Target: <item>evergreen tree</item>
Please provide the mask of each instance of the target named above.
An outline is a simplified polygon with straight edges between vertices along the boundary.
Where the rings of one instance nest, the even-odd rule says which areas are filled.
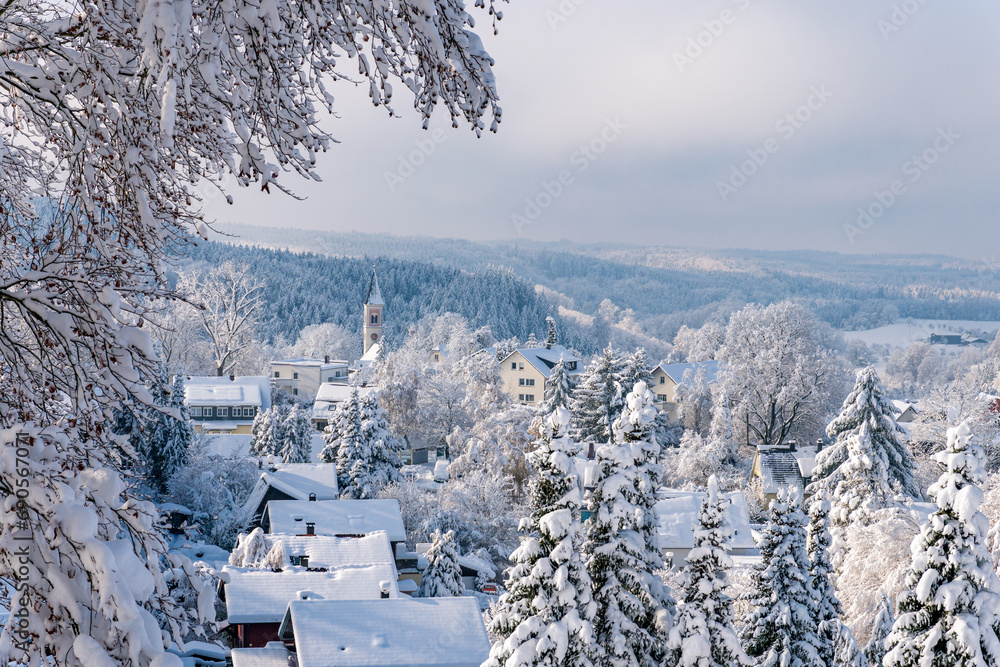
[[[295,404],[283,420],[281,431],[284,437],[281,443],[278,454],[284,463],[308,463],[312,461],[311,444],[314,430],[308,412]]]
[[[640,347],[631,354],[625,356],[621,363],[619,374],[619,380],[622,394],[626,395],[632,391],[638,382],[644,382],[647,388],[652,387],[654,382],[652,365],[644,348]]]
[[[418,592],[418,597],[444,597],[463,596],[465,592],[455,539],[454,530],[443,534],[438,530],[431,535],[432,543],[426,554],[427,563]]]
[[[762,560],[754,569],[751,578],[751,590],[745,598],[754,606],[744,617],[741,632],[741,641],[748,655],[761,667],[826,667],[820,653],[820,644],[813,615],[814,605],[809,574],[805,517],[800,508],[800,496],[797,489],[780,489],[776,500],[771,502],[769,520],[764,529],[759,544]]]
[[[271,455],[280,455],[282,444],[284,440],[284,411],[280,406],[272,405],[272,407],[265,411],[258,412],[251,427],[251,437],[248,452],[261,458]]]
[[[363,399],[359,398],[356,386],[350,397],[338,409],[333,422],[324,435],[327,444],[320,456],[325,460],[332,458],[336,461],[341,496],[346,498],[361,499],[375,498],[380,490],[386,485],[400,480],[401,454],[405,444],[391,433],[388,420],[375,394],[368,394]]]
[[[273,545],[269,537],[260,526],[247,534],[240,534],[237,539],[237,543],[229,559],[229,564],[233,566],[254,568],[263,566]]]
[[[969,426],[964,423],[949,430],[946,448],[934,456],[945,472],[928,491],[939,507],[927,520],[912,545],[913,562],[905,581],[907,588],[898,598],[899,614],[886,641],[885,667],[966,667],[998,664],[1000,660],[1000,641],[996,635],[997,611],[1000,607],[1000,583],[985,545],[989,524],[978,508],[984,498],[980,486],[986,479],[984,454],[980,446],[972,442]]]
[[[528,337],[524,344],[524,348],[536,348],[543,347],[543,344],[537,340],[534,332],[531,332]]]
[[[544,402],[540,408],[540,412],[545,416],[560,408],[568,408],[570,402],[573,383],[569,372],[564,363],[562,356],[552,369],[550,376],[546,379],[544,387]]]
[[[568,667],[589,666],[593,637],[592,621],[596,610],[592,597],[590,577],[579,555],[583,532],[580,516],[581,497],[574,460],[580,449],[568,436],[569,414],[565,408],[557,408],[546,421],[538,448],[528,455],[537,475],[531,483],[531,516],[521,522],[521,545],[511,556],[512,565],[507,574],[507,592],[500,599],[489,630],[501,639],[492,648],[489,661],[483,667],[504,667],[515,654],[520,665],[558,665]]]
[[[374,497],[378,490],[388,484],[399,482],[402,478],[400,471],[405,442],[392,433],[388,418],[382,407],[377,394],[373,392],[361,399],[360,411],[362,440],[367,444],[367,465],[372,495],[366,497]]]
[[[649,391],[641,384],[628,396],[626,408],[615,424],[616,442],[602,446],[597,450],[598,480],[589,502],[590,515],[584,549],[598,610],[594,625],[597,645],[595,656],[596,664],[620,666],[657,665],[663,656],[665,640],[672,621],[673,603],[666,588],[655,572],[663,566],[656,539],[656,519],[652,507],[655,502],[653,475],[658,448],[649,433],[656,412]]]
[[[360,401],[356,385],[348,399],[339,404],[322,436],[325,444],[320,454],[320,459],[328,463],[337,462],[341,444],[345,437],[350,436],[355,438],[359,436],[361,428],[360,423]],[[341,472],[338,466],[338,473]]]
[[[572,393],[570,408],[573,421],[572,436],[576,442],[602,444],[611,442],[611,426],[621,408],[624,394],[620,382],[622,361],[609,344],[599,356],[588,366]]]
[[[546,317],[547,329],[546,346],[558,345],[558,333],[555,321],[551,315]]]
[[[881,600],[881,606],[880,610],[874,619],[869,641],[864,650],[868,663],[873,667],[880,667],[883,663],[883,659],[886,653],[886,639],[890,634],[895,620],[894,615],[894,606],[888,595],[883,594]]]
[[[709,441],[708,445],[711,451],[717,456],[721,463],[733,465],[738,464],[738,451],[727,393],[723,389],[713,402],[712,417],[709,432]]]
[[[669,635],[668,647],[671,654],[671,663],[681,667],[736,667],[751,662],[743,650],[733,626],[734,618],[733,601],[726,593],[729,584],[727,571],[733,566],[725,545],[732,531],[724,523],[725,509],[729,502],[725,497],[720,497],[717,478],[713,474],[708,480],[708,495],[703,502],[694,529],[694,544],[686,559],[677,581],[682,597],[675,624]]]
[[[174,376],[169,397],[164,402],[164,406],[172,410],[174,414],[160,414],[159,427],[159,448],[156,454],[153,479],[157,482],[161,491],[165,492],[170,478],[187,463],[194,440],[194,432],[190,420],[189,411],[184,401],[185,397],[184,380],[180,374]]]
[[[814,494],[822,488],[830,498],[837,486],[846,476],[844,465],[850,458],[850,440],[852,435],[860,435],[863,427],[867,428],[869,444],[864,444],[878,460],[873,469],[884,470],[891,485],[908,496],[920,499],[921,493],[913,479],[914,462],[904,440],[905,433],[895,420],[896,409],[888,398],[874,367],[870,366],[858,372],[854,388],[845,401],[839,415],[831,421],[826,430],[827,434],[835,443],[820,452],[809,491]]]
[[[831,537],[828,528],[830,509],[830,503],[820,495],[813,499],[809,508],[809,521],[807,535],[807,550],[812,597],[812,617],[820,642],[820,657],[826,665],[833,665],[840,637],[842,606],[836,595],[831,577],[833,569],[830,560],[829,548],[831,543]]]

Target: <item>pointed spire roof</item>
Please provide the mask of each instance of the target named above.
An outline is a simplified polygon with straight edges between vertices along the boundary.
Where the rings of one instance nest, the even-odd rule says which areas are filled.
[[[376,273],[373,266],[373,269],[365,299],[363,305],[386,305],[380,291]]]

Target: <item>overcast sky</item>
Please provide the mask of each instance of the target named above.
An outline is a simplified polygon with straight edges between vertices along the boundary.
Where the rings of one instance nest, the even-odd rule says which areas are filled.
[[[515,0],[506,6],[496,39],[481,12],[478,29],[494,59],[503,112],[500,132],[477,139],[468,128],[451,129],[442,115],[427,133],[397,84],[397,119],[370,105],[366,88],[335,84],[340,114],[324,125],[341,143],[319,158],[323,183],[307,183],[289,173],[280,179],[306,200],[239,190],[234,207],[211,201],[207,213],[218,220],[269,226],[490,239],[618,241],[695,247],[814,248],[856,253],[939,252],[995,261],[1000,249],[1000,4],[984,1],[892,0],[737,0]],[[411,157],[421,139],[435,146],[430,155]],[[401,160],[423,162],[409,174]]]

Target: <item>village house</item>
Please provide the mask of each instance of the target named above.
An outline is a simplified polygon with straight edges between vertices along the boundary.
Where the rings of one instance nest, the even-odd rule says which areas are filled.
[[[709,384],[714,382],[718,373],[718,361],[710,361],[687,363],[670,363],[662,362],[653,369],[653,385],[649,388],[654,393],[656,406],[662,411],[667,413],[673,421],[679,418],[679,403],[676,392],[676,388],[683,380],[686,372],[690,371],[692,375],[696,374],[704,368],[706,380]]]
[[[192,426],[197,433],[250,435],[254,418],[271,407],[271,390],[268,378],[261,376],[194,376],[185,378],[184,393],[184,403],[188,409]]]
[[[561,345],[546,345],[548,346],[518,348],[501,360],[499,365],[501,379],[505,392],[516,402],[527,405],[540,405],[544,399],[544,384],[561,358],[571,377],[576,377],[582,373],[581,359]]]
[[[821,448],[821,444],[799,446],[795,441],[789,441],[780,445],[764,446],[757,446],[751,470],[751,479],[760,478],[762,482],[765,505],[776,498],[780,489],[796,488],[803,492],[811,480],[812,472],[816,465],[816,457]]]
[[[270,365],[271,378],[275,386],[283,389],[290,395],[302,398],[315,396],[322,383],[347,383],[349,374],[349,365],[347,360],[332,360],[327,356],[325,359],[302,358],[296,358],[272,361]]]
[[[259,649],[234,649],[232,653],[233,667],[408,667],[478,667],[489,657],[490,643],[476,598],[471,597],[365,600],[295,600],[289,604],[279,630],[281,644],[276,642]]]
[[[702,504],[709,494],[702,492],[682,492],[670,490],[662,491],[656,506],[656,512],[658,519],[658,543],[665,558],[669,557],[674,568],[680,567],[691,550],[694,546],[694,527]],[[727,544],[729,553],[735,556],[753,556],[759,554],[751,530],[748,510],[743,492],[732,492],[719,494],[729,501],[724,514],[724,519],[731,532]]]
[[[261,461],[262,471],[258,480],[244,504],[244,511],[251,517],[261,517],[268,502],[275,500],[334,500],[339,498],[336,466],[332,463],[307,464],[303,463],[273,463],[265,466]]]
[[[219,597],[226,605],[228,626],[235,648],[261,647],[279,638],[279,625],[290,602],[299,599],[301,592],[308,591],[311,597],[328,600],[345,600],[399,598],[394,563],[358,563],[331,568],[313,566],[311,560],[307,566],[289,566],[278,570],[225,566],[222,571],[224,576],[219,589]]]
[[[355,389],[357,389],[359,398],[363,398],[378,389],[373,385],[362,385],[358,386],[341,383],[321,383],[315,395],[311,418],[316,429],[320,431],[324,430],[333,418],[339,406],[349,399]]]

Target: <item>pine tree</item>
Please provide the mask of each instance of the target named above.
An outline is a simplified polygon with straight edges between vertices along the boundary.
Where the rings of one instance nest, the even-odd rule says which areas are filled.
[[[543,344],[537,340],[534,332],[531,332],[528,337],[524,344],[524,348],[536,348],[543,347]]]
[[[1000,603],[1000,583],[985,545],[989,524],[978,508],[984,498],[980,486],[986,479],[984,454],[980,446],[972,442],[969,426],[964,423],[949,430],[946,448],[934,457],[945,470],[929,492],[939,508],[927,519],[912,546],[913,562],[905,581],[907,588],[898,598],[899,614],[886,641],[885,667],[968,667],[1000,663],[1000,641],[996,635],[997,613]]]
[[[573,384],[571,377],[561,356],[560,359],[552,369],[550,376],[546,379],[544,387],[544,402],[540,408],[541,414],[548,415],[559,408],[568,408],[570,403]]]
[[[258,412],[251,427],[251,438],[249,448],[250,453],[262,458],[269,455],[280,455],[282,444],[284,440],[284,412],[280,406],[273,406],[265,411]]]
[[[653,483],[658,447],[649,433],[656,413],[649,390],[641,382],[627,398],[625,410],[615,423],[616,443],[601,446],[597,452],[598,480],[589,502],[590,513],[584,549],[598,610],[594,625],[597,645],[596,664],[621,666],[656,665],[663,656],[665,640],[672,621],[673,603],[668,591],[654,571],[664,567],[656,541],[655,490]]]
[[[552,316],[546,317],[547,329],[546,346],[558,345],[558,333],[555,321]]]
[[[725,509],[729,502],[725,497],[720,497],[717,478],[713,475],[708,480],[708,495],[703,502],[694,529],[694,544],[686,559],[677,581],[682,597],[674,626],[669,635],[668,646],[671,656],[671,663],[681,667],[735,667],[749,664],[750,660],[743,650],[733,626],[734,618],[733,601],[726,593],[729,584],[727,571],[733,566],[725,545],[732,531],[724,523]]]
[[[278,453],[283,463],[308,463],[312,460],[311,445],[314,430],[308,412],[296,404],[292,408],[282,422],[281,432],[284,436]]]
[[[443,534],[438,530],[431,535],[432,543],[426,554],[427,563],[418,592],[418,597],[444,597],[463,596],[465,592],[458,556],[454,532],[450,531]]]
[[[492,648],[489,661],[483,667],[504,667],[515,654],[519,665],[589,666],[593,638],[592,622],[597,608],[592,598],[590,577],[579,555],[583,532],[580,516],[581,497],[574,460],[580,449],[568,436],[569,414],[564,408],[558,408],[547,418],[539,447],[528,455],[537,473],[531,484],[531,516],[521,522],[521,545],[511,556],[512,565],[507,574],[507,592],[500,599],[489,630],[501,639]]]
[[[626,355],[622,361],[618,377],[622,394],[626,395],[632,391],[638,382],[644,382],[647,388],[653,386],[653,380],[652,367],[649,361],[645,348],[639,347],[632,354]]]
[[[813,605],[806,540],[805,517],[800,508],[800,495],[797,489],[780,489],[776,500],[771,503],[769,520],[764,529],[759,544],[762,560],[754,569],[751,579],[751,590],[745,598],[754,606],[744,617],[741,630],[741,641],[748,655],[761,667],[826,667],[820,654],[820,643],[812,613]]]
[[[886,639],[890,634],[895,620],[894,613],[894,606],[888,595],[883,594],[881,600],[881,606],[880,610],[874,619],[869,641],[864,650],[865,655],[871,667],[880,667],[883,663],[883,659],[886,653]]]
[[[622,361],[610,345],[588,366],[572,393],[570,408],[573,420],[572,436],[576,442],[602,444],[611,442],[611,426],[621,408],[624,394],[620,382],[620,374],[622,367]]]
[[[362,440],[367,444],[367,465],[372,495],[366,497],[374,497],[378,490],[388,484],[398,482],[402,479],[400,468],[402,464],[401,458],[405,443],[393,434],[387,416],[380,403],[377,394],[373,392],[361,399],[360,411]]]
[[[829,552],[831,537],[828,529],[830,509],[830,503],[820,495],[813,499],[809,508],[809,521],[807,535],[807,550],[812,597],[812,617],[820,642],[820,657],[826,665],[833,665],[841,631],[840,619],[842,612],[841,604],[836,595],[831,577],[833,571]]]
[[[861,434],[862,426],[867,428],[871,452],[878,459],[877,467],[886,471],[889,483],[903,493],[914,498],[920,498],[921,494],[913,479],[914,462],[904,440],[905,433],[895,420],[895,408],[887,397],[874,367],[870,366],[857,373],[855,386],[845,401],[839,415],[831,421],[826,430],[828,436],[836,441],[831,446],[820,452],[809,491],[814,494],[823,488],[831,498],[837,486],[845,477],[846,470],[843,466],[850,459],[850,436]]]
[[[713,402],[712,417],[709,432],[709,440],[708,445],[712,452],[717,456],[721,463],[735,465],[738,461],[738,451],[727,393],[723,389]]]

